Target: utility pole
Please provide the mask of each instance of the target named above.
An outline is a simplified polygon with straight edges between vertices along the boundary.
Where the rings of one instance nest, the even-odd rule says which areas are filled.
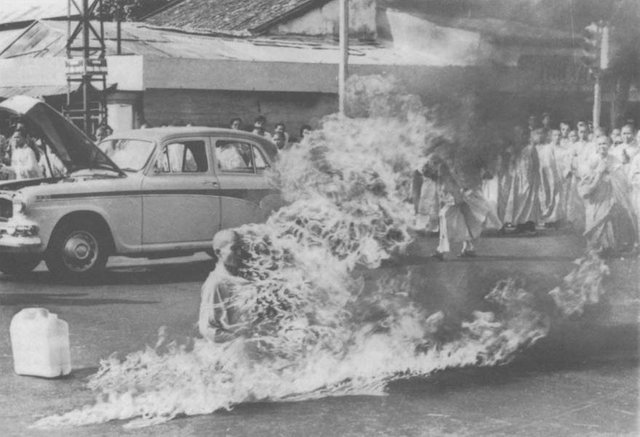
[[[83,131],[89,135],[93,135],[93,127],[106,118],[105,94],[107,69],[103,22],[100,18],[99,29],[95,28],[91,21],[95,14],[102,6],[102,0],[68,0],[68,31],[66,47],[67,52],[66,71],[68,85],[67,102],[64,112],[71,120],[82,126]],[[74,83],[79,84],[79,89],[82,95],[79,109],[72,99],[71,93],[75,90]],[[71,14],[72,6],[78,11],[79,19],[75,28],[71,32]]]
[[[339,111],[342,116],[346,115],[346,83],[348,75],[348,71],[349,23],[349,13],[348,9],[349,5],[348,0],[340,0],[339,7],[340,11],[339,24],[339,34],[340,56],[338,84],[339,104]]]

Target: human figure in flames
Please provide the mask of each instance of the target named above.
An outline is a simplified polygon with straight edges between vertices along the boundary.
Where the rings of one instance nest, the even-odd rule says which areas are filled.
[[[434,256],[437,260],[444,260],[445,254],[451,251],[451,243],[461,242],[462,246],[459,257],[476,257],[474,242],[480,235],[484,225],[488,221],[495,221],[499,223],[499,219],[492,212],[491,207],[483,197],[479,189],[470,189],[463,186],[455,176],[446,161],[434,152],[428,158],[422,169],[422,175],[436,182],[440,209],[439,216],[439,228],[440,232],[439,243]]]

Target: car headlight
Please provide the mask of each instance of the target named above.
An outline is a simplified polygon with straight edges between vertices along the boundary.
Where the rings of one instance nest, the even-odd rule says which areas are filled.
[[[23,197],[18,194],[14,195],[14,196],[12,200],[13,206],[13,214],[14,216],[18,214],[24,213],[26,209],[26,202],[25,204]]]

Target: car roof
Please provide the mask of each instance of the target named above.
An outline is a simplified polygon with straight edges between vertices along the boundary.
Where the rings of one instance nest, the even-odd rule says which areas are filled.
[[[158,127],[141,129],[116,131],[106,139],[133,139],[146,140],[160,142],[182,136],[222,136],[234,138],[243,138],[252,140],[260,144],[270,156],[273,161],[276,158],[278,150],[274,143],[263,137],[247,131],[202,126],[172,127]]]

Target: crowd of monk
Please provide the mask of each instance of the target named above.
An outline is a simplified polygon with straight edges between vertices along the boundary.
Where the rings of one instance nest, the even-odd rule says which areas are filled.
[[[542,228],[570,229],[584,235],[590,248],[605,256],[637,253],[640,223],[640,136],[631,122],[609,133],[603,128],[592,129],[587,122],[577,122],[574,130],[568,122],[562,122],[557,129],[552,128],[546,115],[540,128],[530,122],[528,132],[523,130],[522,139],[503,149],[482,167],[482,185],[470,188],[465,187],[443,159],[431,155],[414,179],[414,202],[418,229],[429,232],[440,232],[440,244],[434,256],[442,260],[452,242],[462,242],[461,256],[474,256],[473,242],[484,228],[495,228],[504,233],[534,234]]]

